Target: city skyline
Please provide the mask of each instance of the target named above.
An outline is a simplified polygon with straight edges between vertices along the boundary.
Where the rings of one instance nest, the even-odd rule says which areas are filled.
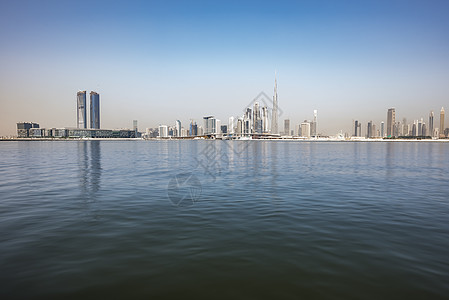
[[[281,132],[284,119],[289,119],[292,128],[310,117],[314,109],[320,111],[320,132],[332,136],[340,131],[351,132],[352,120],[358,119],[361,124],[386,122],[384,109],[395,106],[399,118],[426,119],[430,109],[438,115],[440,108],[449,104],[449,41],[447,37],[448,20],[445,13],[449,7],[446,1],[408,1],[405,7],[402,1],[378,2],[324,1],[317,3],[297,2],[282,2],[276,5],[266,2],[227,3],[213,6],[198,2],[174,5],[154,3],[119,3],[109,7],[102,2],[79,2],[75,5],[61,6],[57,2],[30,3],[6,2],[0,3],[0,36],[5,42],[0,52],[0,86],[2,90],[0,116],[0,135],[15,135],[15,123],[22,121],[38,122],[46,127],[78,126],[73,110],[73,91],[83,89],[96,91],[102,95],[102,111],[101,128],[129,128],[133,120],[139,120],[140,128],[155,127],[178,119],[184,124],[210,114],[223,121],[238,112],[261,91],[273,91],[273,72],[277,70],[279,106],[284,112],[278,123]]]

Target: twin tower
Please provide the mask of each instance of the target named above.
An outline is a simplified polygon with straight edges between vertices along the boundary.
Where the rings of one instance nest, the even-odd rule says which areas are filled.
[[[100,129],[100,113],[99,94],[91,90],[90,95],[90,127],[88,128],[95,129]],[[86,91],[79,91],[77,94],[77,128],[87,128],[87,112],[86,105],[87,107]]]

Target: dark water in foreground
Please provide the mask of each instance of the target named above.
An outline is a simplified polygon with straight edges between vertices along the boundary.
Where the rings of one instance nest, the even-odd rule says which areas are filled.
[[[448,297],[449,290],[449,144],[421,142],[376,143],[225,141],[69,141],[65,142],[0,142],[0,298],[106,298],[121,297],[221,299],[398,299],[423,299]]]

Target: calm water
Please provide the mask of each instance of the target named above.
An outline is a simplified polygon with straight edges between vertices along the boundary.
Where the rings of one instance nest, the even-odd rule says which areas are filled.
[[[0,298],[92,298],[131,297],[219,299],[314,299],[445,298],[449,293],[449,144],[421,142],[373,143],[234,141],[63,141],[57,142],[0,142]]]

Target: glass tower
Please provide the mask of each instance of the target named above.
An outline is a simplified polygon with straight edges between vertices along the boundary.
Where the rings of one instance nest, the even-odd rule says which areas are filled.
[[[86,91],[79,91],[77,94],[77,128],[87,128],[87,120],[86,101]]]
[[[90,128],[95,129],[100,129],[100,109],[99,98],[99,94],[93,91],[91,91],[90,96]]]

